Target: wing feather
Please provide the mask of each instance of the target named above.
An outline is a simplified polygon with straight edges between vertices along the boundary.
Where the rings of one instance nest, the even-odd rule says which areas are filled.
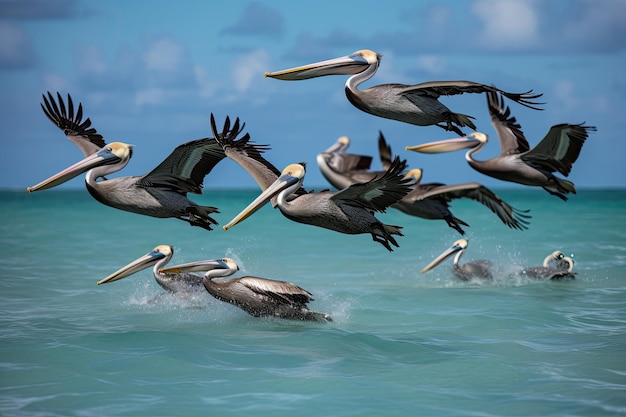
[[[85,156],[90,156],[105,146],[105,142],[102,135],[97,132],[95,128],[92,128],[90,119],[82,120],[83,114],[82,103],[79,103],[77,112],[74,115],[74,106],[71,96],[67,94],[68,106],[67,110],[60,92],[57,92],[58,105],[53,95],[48,91],[47,96],[43,95],[43,102],[41,105],[42,110],[49,120],[62,130],[67,137],[72,142],[82,151]]]

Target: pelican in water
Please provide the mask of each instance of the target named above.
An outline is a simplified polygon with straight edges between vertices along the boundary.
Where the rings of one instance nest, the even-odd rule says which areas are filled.
[[[352,75],[345,84],[345,92],[348,99],[355,107],[367,113],[380,117],[420,126],[435,125],[449,131],[462,135],[461,127],[476,129],[471,116],[453,112],[438,100],[441,95],[455,95],[467,93],[500,92],[508,98],[530,108],[541,110],[535,106],[543,104],[532,101],[543,94],[531,94],[532,90],[522,93],[509,93],[491,86],[470,81],[433,81],[414,85],[394,84],[377,85],[363,90],[358,89],[359,85],[373,76],[379,67],[382,55],[371,50],[363,49],[349,55],[276,72],[266,72],[264,76],[284,80],[301,80],[330,75]]]
[[[482,150],[488,142],[488,136],[480,132],[475,132],[463,137],[413,146],[407,146],[406,150],[427,153],[436,153],[453,151],[466,148],[472,148],[466,154],[466,160],[472,168],[481,173],[500,180],[541,187],[549,193],[565,201],[567,193],[576,193],[574,183],[553,175],[557,171],[564,176],[568,176],[574,163],[577,159],[590,131],[595,131],[597,127],[580,124],[560,124],[552,126],[546,135],[532,150],[515,117],[511,116],[509,108],[505,105],[504,100],[497,92],[489,92],[486,97],[492,123],[499,137],[502,155],[486,160],[480,161],[474,159],[474,155]]]
[[[453,215],[448,205],[455,199],[468,198],[483,204],[499,217],[502,222],[511,228],[522,230],[527,229],[529,215],[527,210],[520,210],[512,207],[491,190],[477,182],[471,182],[449,185],[438,183],[420,183],[424,171],[418,168],[409,170],[404,177],[411,179],[411,191],[391,207],[409,215],[426,219],[445,220],[448,226],[458,231],[462,235],[466,233],[461,226],[469,226],[466,222]],[[341,189],[355,182],[365,182],[381,176],[384,172],[369,170],[372,157],[345,153],[350,143],[349,137],[342,136],[327,150],[317,155],[317,163],[324,177],[336,188]],[[382,132],[379,132],[379,155],[383,169],[388,169],[392,158],[391,148],[387,143]]]
[[[384,212],[386,208],[398,201],[411,190],[407,179],[403,178],[402,172],[406,164],[397,158],[380,178],[362,183],[353,184],[337,192],[332,192],[327,190],[315,193],[306,191],[301,187],[305,174],[305,163],[291,164],[281,172],[261,156],[268,146],[251,144],[248,133],[237,141],[234,134],[224,135],[217,132],[212,114],[211,123],[216,138],[223,147],[226,155],[237,163],[253,176],[263,191],[260,195],[222,228],[226,230],[247,218],[270,201],[284,216],[293,221],[320,227],[347,234],[357,234],[370,233],[374,241],[381,243],[387,250],[392,251],[391,245],[399,247],[393,235],[402,236],[401,227],[384,224],[374,216],[375,212]]]
[[[451,256],[456,254],[453,261],[453,273],[460,279],[466,281],[476,278],[484,279],[488,280],[493,279],[493,275],[492,271],[493,267],[493,263],[488,260],[477,260],[468,262],[464,264],[460,264],[460,259],[464,253],[468,245],[468,241],[465,239],[459,239],[451,246],[443,252],[429,264],[421,270],[421,274],[427,272]]]
[[[298,320],[315,321],[332,321],[331,317],[326,314],[309,310],[308,303],[314,300],[311,293],[290,282],[251,276],[240,277],[227,280],[216,280],[216,278],[228,277],[240,269],[235,261],[229,258],[200,261],[169,267],[159,271],[165,274],[184,274],[190,272],[206,271],[204,277],[193,274],[186,274],[203,283],[206,290],[217,299],[234,305],[255,317],[267,316]]]
[[[196,292],[203,289],[203,285],[202,278],[193,274],[171,273],[165,273],[159,270],[165,267],[174,255],[174,248],[169,245],[158,245],[151,251],[139,258],[135,260],[103,279],[97,282],[98,285],[109,283],[129,276],[147,268],[153,267],[153,274],[156,281],[162,288],[171,293],[181,293]]]
[[[29,193],[52,188],[86,172],[86,188],[97,201],[108,206],[122,210],[158,218],[175,218],[186,221],[193,226],[198,226],[208,230],[217,223],[209,214],[220,212],[217,208],[209,206],[200,206],[187,198],[187,193],[201,194],[204,178],[225,155],[221,147],[214,138],[205,138],[185,143],[179,146],[162,162],[150,172],[142,176],[129,176],[110,179],[105,176],[121,170],[127,165],[133,154],[133,145],[120,142],[106,144],[102,136],[91,125],[90,119],[82,120],[83,114],[81,102],[76,112],[70,95],[68,95],[67,108],[59,92],[57,105],[52,94],[48,93],[48,97],[44,96],[43,112],[85,155],[84,159],[34,186],[28,188]]]
[[[524,268],[519,274],[530,278],[547,280],[552,279],[575,278],[575,274],[573,271],[574,263],[573,259],[564,255],[563,252],[557,250],[553,252],[545,258],[541,266]]]

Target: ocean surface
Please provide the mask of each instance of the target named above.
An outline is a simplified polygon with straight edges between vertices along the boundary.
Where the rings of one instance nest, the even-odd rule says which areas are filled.
[[[232,229],[207,231],[178,220],[145,217],[102,206],[83,189],[74,191],[52,190],[27,195],[26,190],[0,192],[0,416],[424,416],[626,416],[626,190],[581,190],[566,203],[539,189],[495,189],[513,207],[532,210],[529,230],[509,230],[485,207],[468,199],[452,203],[453,213],[470,224],[466,236],[470,244],[462,260],[489,259],[499,265],[499,275],[491,282],[462,282],[453,277],[451,259],[424,275],[419,270],[461,236],[443,222],[419,219],[391,210],[378,216],[385,223],[404,226],[399,248],[390,253],[368,235],[346,235],[289,221],[269,205]],[[253,317],[234,306],[220,302],[204,291],[185,298],[164,293],[147,269],[123,280],[99,286],[95,282],[163,243],[176,247],[172,264],[228,256],[239,262],[240,273],[295,282],[315,295],[310,308],[333,316],[332,323],[315,323]],[[519,267],[540,265],[544,257],[557,248],[575,259],[576,280],[535,281],[514,274]],[[257,195],[257,191],[208,190],[194,201],[221,209],[216,219],[224,225]]]

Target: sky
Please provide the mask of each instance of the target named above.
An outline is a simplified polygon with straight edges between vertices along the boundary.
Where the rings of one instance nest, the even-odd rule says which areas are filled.
[[[623,74],[626,63],[626,0],[422,0],[373,1],[357,0],[301,2],[278,0],[270,2],[231,0],[227,2],[123,0],[0,0],[0,95],[1,121],[0,188],[24,190],[84,157],[44,115],[40,107],[42,93],[58,91],[83,104],[84,114],[107,142],[120,141],[135,145],[132,161],[118,175],[142,175],[157,165],[179,144],[211,135],[209,114],[214,113],[219,123],[227,116],[242,119],[254,142],[271,146],[264,156],[280,170],[293,162],[307,162],[306,189],[329,188],[316,165],[315,156],[344,135],[351,138],[350,152],[375,156],[373,169],[379,169],[376,141],[381,130],[394,151],[407,160],[411,168],[424,168],[423,182],[457,183],[475,180],[495,189],[517,187],[471,170],[461,152],[428,156],[403,150],[406,146],[455,137],[435,126],[421,127],[368,115],[349,104],[344,93],[345,76],[330,76],[300,81],[282,81],[263,77],[264,71],[275,71],[345,55],[360,49],[371,49],[383,55],[378,73],[360,87],[386,83],[414,84],[438,80],[468,80],[496,86],[510,92],[534,91],[542,94],[543,112],[508,102],[532,147],[541,140],[553,124],[585,122],[599,129],[590,135],[569,177],[579,189],[626,187],[626,139],[620,134],[626,130],[626,81]],[[476,158],[485,159],[499,155],[499,145],[487,111],[484,94],[463,94],[439,99],[453,111],[473,115],[478,130],[490,135],[490,143]],[[226,158],[205,179],[204,188],[256,188],[256,183],[241,167]],[[84,188],[83,175],[60,187]]]

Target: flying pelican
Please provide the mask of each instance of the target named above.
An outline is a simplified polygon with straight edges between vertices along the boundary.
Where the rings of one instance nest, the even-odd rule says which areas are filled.
[[[565,201],[567,193],[576,193],[574,184],[553,174],[556,170],[563,175],[568,176],[574,163],[577,159],[590,131],[596,131],[596,127],[579,124],[560,124],[552,126],[546,135],[532,150],[515,117],[510,115],[510,109],[506,106],[502,97],[495,92],[489,92],[486,97],[492,123],[499,137],[502,155],[487,160],[479,161],[473,158],[474,154],[482,150],[487,143],[489,136],[480,132],[475,132],[463,137],[413,146],[407,146],[406,150],[427,153],[436,153],[453,151],[472,147],[466,154],[466,160],[472,168],[484,174],[504,181],[508,181],[530,186],[540,186],[549,193],[558,197]]]
[[[176,293],[195,292],[203,288],[202,278],[192,274],[165,273],[160,270],[172,259],[174,252],[174,247],[167,245],[160,245],[155,247],[152,251],[135,260],[103,279],[97,282],[98,285],[104,284],[116,281],[136,273],[142,270],[153,266],[153,274],[156,281],[161,287],[169,292]]]
[[[508,98],[530,108],[540,110],[537,105],[544,104],[532,101],[543,94],[531,94],[532,90],[522,93],[509,93],[494,87],[470,81],[433,81],[414,85],[394,84],[377,85],[363,90],[356,88],[363,82],[371,78],[378,69],[382,55],[370,50],[363,49],[346,56],[314,63],[299,67],[273,72],[266,72],[264,76],[284,80],[301,80],[330,75],[352,75],[345,84],[345,92],[348,99],[355,107],[367,113],[384,118],[421,126],[435,125],[463,136],[460,128],[467,127],[476,130],[472,116],[454,113],[438,100],[441,95],[455,95],[467,93],[500,92]]]
[[[211,295],[219,300],[235,305],[255,317],[270,316],[288,319],[315,321],[332,321],[331,317],[326,314],[309,310],[307,304],[314,300],[311,293],[292,283],[283,281],[251,276],[247,276],[225,280],[215,280],[215,278],[230,276],[240,269],[230,257],[221,259],[200,261],[170,267],[161,270],[161,273],[170,274],[181,274],[187,272],[207,271],[204,277],[193,274],[187,274],[195,277],[202,282],[205,288]]]
[[[391,245],[399,246],[392,235],[402,236],[401,227],[383,224],[375,217],[374,212],[382,212],[409,192],[410,188],[402,174],[406,164],[397,158],[386,173],[376,180],[351,185],[338,192],[332,192],[327,190],[316,193],[306,191],[301,187],[305,174],[305,164],[291,164],[280,173],[274,166],[262,157],[261,153],[266,150],[267,146],[250,144],[248,134],[236,141],[234,134],[224,135],[217,132],[213,115],[211,115],[211,123],[216,139],[224,148],[225,154],[236,162],[253,176],[263,191],[258,197],[222,228],[227,230],[251,215],[271,200],[274,207],[278,207],[283,215],[293,221],[325,228],[347,234],[371,233],[373,239],[392,251]]]
[[[108,206],[122,210],[158,218],[177,218],[208,230],[217,223],[209,214],[220,212],[217,208],[209,206],[200,206],[187,198],[187,193],[201,194],[204,178],[225,155],[221,147],[214,138],[206,138],[188,142],[179,146],[160,164],[150,172],[142,176],[131,176],[109,179],[105,176],[123,169],[132,157],[133,145],[120,142],[114,142],[107,145],[102,137],[92,126],[89,118],[83,121],[82,102],[75,113],[72,100],[69,94],[67,109],[60,94],[56,103],[52,94],[48,92],[48,97],[43,96],[44,102],[42,108],[47,117],[85,154],[85,159],[28,189],[31,192],[52,188],[86,172],[86,188],[96,200]]]
[[[468,198],[474,200],[486,206],[501,219],[503,223],[512,228],[522,230],[527,228],[528,220],[527,210],[520,210],[511,206],[488,188],[476,182],[471,182],[449,185],[438,183],[421,184],[422,169],[410,169],[404,176],[412,180],[411,191],[391,207],[406,214],[426,219],[445,220],[448,226],[458,231],[462,236],[465,232],[461,226],[469,226],[466,222],[454,216],[450,210],[449,204],[453,199]],[[382,175],[385,171],[374,171],[369,169],[372,157],[345,153],[350,143],[349,138],[344,136],[339,138],[337,142],[325,151],[317,155],[317,163],[324,177],[336,188],[341,189],[355,182],[362,182],[369,181]],[[388,169],[392,156],[391,148],[387,143],[382,132],[379,132],[379,154],[383,169]]]
[[[525,268],[519,273],[521,275],[536,279],[551,279],[574,278],[575,274],[573,271],[574,262],[572,258],[566,256],[560,251],[554,251],[544,259],[542,266]]]
[[[449,257],[456,253],[453,262],[454,269],[453,270],[454,274],[460,279],[466,281],[473,279],[471,278],[492,279],[493,277],[492,270],[493,266],[492,262],[488,260],[476,260],[463,264],[459,264],[460,259],[468,245],[468,241],[465,239],[460,239],[452,243],[454,244],[443,252],[428,265],[421,270],[421,273],[425,273],[433,268]]]

